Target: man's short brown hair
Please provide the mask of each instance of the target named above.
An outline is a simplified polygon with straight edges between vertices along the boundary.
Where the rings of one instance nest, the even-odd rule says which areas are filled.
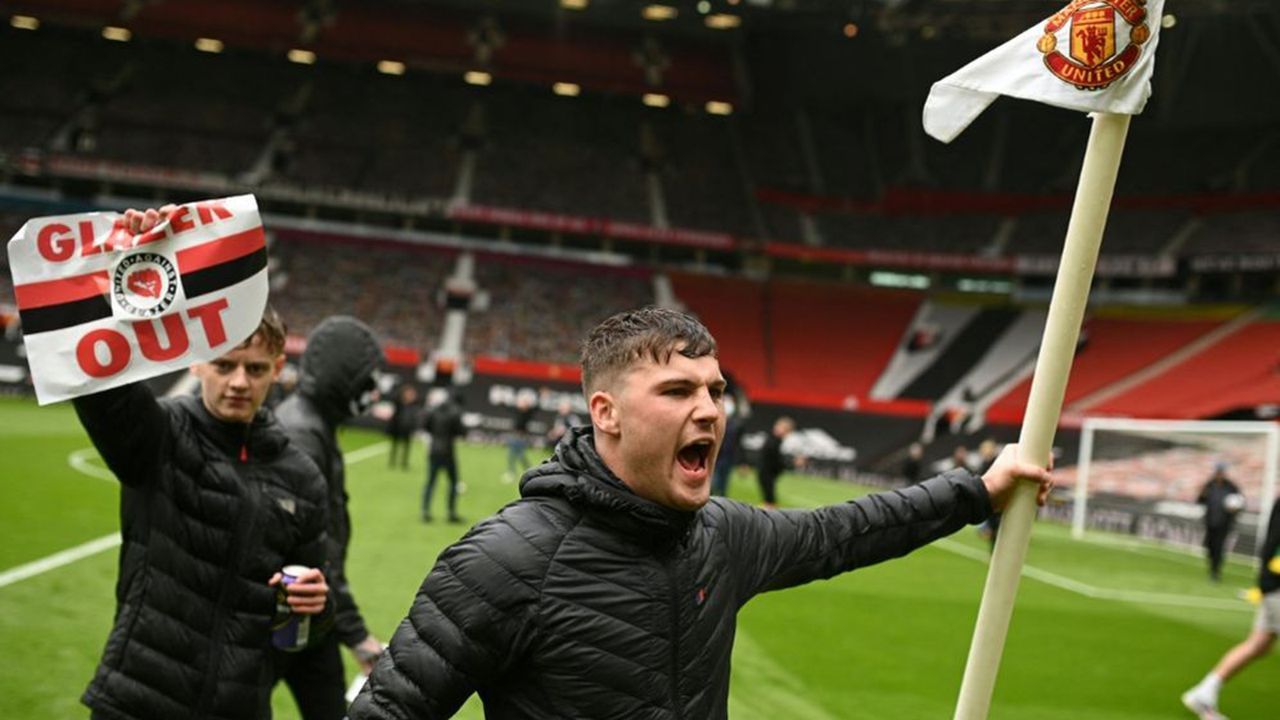
[[[672,309],[648,306],[616,314],[605,320],[590,331],[583,343],[581,352],[582,384],[584,392],[587,396],[609,382],[636,362],[647,357],[658,363],[667,363],[674,352],[691,359],[707,356],[717,357],[717,343],[708,330],[692,315]]]
[[[263,316],[257,329],[244,341],[237,347],[241,348],[248,347],[253,341],[257,336],[272,356],[278,356],[284,352],[287,330],[285,323],[272,306],[268,304],[264,309]]]

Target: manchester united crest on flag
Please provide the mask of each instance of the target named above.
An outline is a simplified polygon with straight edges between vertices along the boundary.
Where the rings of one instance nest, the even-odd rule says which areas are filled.
[[[1134,69],[1144,45],[1150,38],[1145,0],[1077,0],[1049,19],[1036,47],[1044,56],[1044,64],[1054,76],[1082,90],[1102,90]]]
[[[1079,111],[1134,115],[1140,113],[1148,100],[1164,0],[1072,0],[1056,14],[934,84],[926,101],[923,117],[925,131],[941,141],[950,142],[1001,94]]]

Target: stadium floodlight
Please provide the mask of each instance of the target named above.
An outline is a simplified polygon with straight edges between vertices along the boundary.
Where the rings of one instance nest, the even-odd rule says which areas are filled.
[[[668,95],[657,93],[645,93],[642,98],[643,103],[648,107],[661,108],[669,107],[670,99]]]
[[[718,13],[707,16],[704,21],[707,28],[725,30],[739,27],[741,24],[741,17],[736,15],[725,13]]]
[[[391,75],[399,76],[404,74],[406,70],[406,65],[402,62],[390,60],[383,60],[378,62],[377,69],[380,73]]]
[[[309,65],[316,63],[316,54],[308,50],[295,48],[289,50],[287,54],[288,60],[295,63]]]
[[[105,26],[102,30],[102,37],[108,40],[119,42],[127,42],[131,40],[132,34],[128,29],[116,26]]]
[[[492,81],[492,77],[490,73],[482,71],[467,71],[463,77],[464,81],[469,84],[479,86],[486,86],[490,85]]]
[[[37,30],[39,27],[39,20],[33,16],[23,15],[13,15],[10,20],[10,24],[13,28],[27,30]]]
[[[224,45],[222,41],[212,38],[206,38],[202,37],[195,40],[195,47],[198,51],[210,53],[220,53],[224,49]]]
[[[711,114],[726,116],[731,114],[733,110],[732,104],[722,101],[714,101],[708,101],[705,105],[705,111]]]
[[[555,82],[552,87],[553,92],[557,95],[569,97],[575,97],[579,95],[581,89],[578,84],[569,82]]]
[[[674,19],[678,13],[677,9],[673,6],[658,4],[652,4],[644,7],[641,14],[644,19],[652,21],[662,21]]]
[[[1280,461],[1280,425],[1263,421],[1160,420],[1119,418],[1086,418],[1082,424],[1078,463],[1075,471],[1072,533],[1074,538],[1083,538],[1088,522],[1089,495],[1103,492],[1109,497],[1145,500],[1173,510],[1190,505],[1215,463],[1226,462],[1230,478],[1242,488],[1249,510],[1258,510],[1257,540],[1264,537],[1277,486]]]

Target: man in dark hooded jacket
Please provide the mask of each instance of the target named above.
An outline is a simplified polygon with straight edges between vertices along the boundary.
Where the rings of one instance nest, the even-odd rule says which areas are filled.
[[[297,653],[276,652],[277,675],[289,685],[304,720],[341,720],[346,712],[344,673],[338,643],[348,645],[361,668],[367,671],[381,651],[381,643],[368,632],[345,577],[345,559],[351,532],[345,487],[345,465],[336,434],[339,424],[366,409],[376,394],[376,373],[385,360],[375,334],[361,320],[338,315],[323,320],[308,336],[306,348],[302,357],[298,390],[278,407],[276,413],[290,438],[321,470],[327,485],[329,520],[328,577],[336,598],[336,621],[334,632],[320,643]]]
[[[901,555],[984,517],[1006,502],[1019,476],[1038,480],[1042,503],[1050,485],[1048,473],[1007,453],[982,479],[962,469],[907,488],[813,510],[766,511],[709,494],[709,478],[724,431],[723,391],[714,340],[700,323],[683,313],[652,307],[616,315],[592,330],[583,348],[583,384],[593,426],[576,429],[557,446],[554,458],[525,474],[519,499],[483,522],[442,553],[350,713],[352,720],[449,718],[474,691],[482,697],[487,718],[625,718],[635,720],[726,718],[731,651],[739,609],[756,594],[798,585]]]

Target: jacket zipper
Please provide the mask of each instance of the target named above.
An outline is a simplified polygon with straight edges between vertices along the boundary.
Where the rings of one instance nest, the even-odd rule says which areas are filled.
[[[210,649],[211,657],[208,663],[198,705],[192,720],[199,720],[208,716],[211,703],[217,687],[222,655],[221,635],[227,616],[231,612],[227,607],[231,590],[238,577],[238,571],[251,544],[248,540],[256,524],[259,501],[259,489],[256,482],[242,482],[237,477],[237,481],[245,488],[245,512],[241,513],[232,538],[233,550],[230,562],[223,570],[223,581],[218,594],[217,605],[218,611],[212,627]],[[238,459],[241,464],[248,464],[248,441],[249,429],[247,428]]]
[[[676,568],[676,556],[674,553],[666,565],[671,587],[669,595],[671,615],[671,695],[674,717],[679,718],[683,717],[682,707],[679,690],[679,616],[678,599],[679,593]]]

